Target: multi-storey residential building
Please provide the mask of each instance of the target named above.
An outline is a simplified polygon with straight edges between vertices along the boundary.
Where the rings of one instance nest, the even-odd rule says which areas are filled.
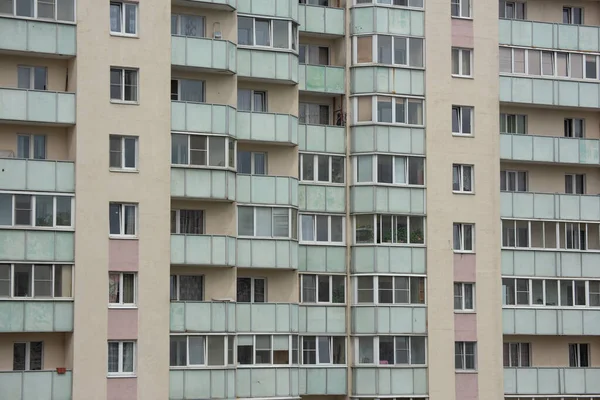
[[[0,0],[0,400],[145,400],[222,399],[583,400],[600,399],[600,342],[594,338],[600,334],[600,177],[594,169],[600,164],[600,5],[592,0],[563,4],[554,0],[498,1],[443,0],[93,0]]]

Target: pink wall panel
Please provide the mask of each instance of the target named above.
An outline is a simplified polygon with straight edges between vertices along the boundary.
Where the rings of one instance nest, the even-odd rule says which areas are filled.
[[[455,385],[456,389],[456,400],[478,400],[478,375],[475,373],[457,373]]]
[[[108,309],[108,340],[126,340],[137,339],[138,335],[138,309],[113,309]]]
[[[473,31],[473,20],[457,19],[452,19],[452,47],[469,48],[474,48]]]
[[[455,341],[477,341],[477,317],[475,313],[455,313],[454,318]]]
[[[468,254],[454,253],[454,282],[476,282],[476,254]]]
[[[137,378],[108,378],[107,381],[107,400],[130,400],[137,399]]]
[[[139,259],[138,255],[139,243],[137,240],[127,240],[109,239],[109,271],[130,271],[134,272],[139,270]]]

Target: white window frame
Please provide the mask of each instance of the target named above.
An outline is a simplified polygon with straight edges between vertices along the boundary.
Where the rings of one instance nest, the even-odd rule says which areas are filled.
[[[110,209],[110,205],[119,205],[119,220],[120,226],[119,233],[117,234],[110,233],[110,215],[109,218],[109,237],[120,238],[137,238],[138,234],[139,226],[139,213],[138,204],[133,203],[109,202],[109,211]],[[134,230],[134,234],[125,234],[125,207],[134,207],[135,214]]]
[[[419,335],[381,335],[385,337],[393,337],[394,357],[394,364],[379,363],[381,362],[379,355],[380,351],[380,336],[368,336],[354,337],[354,348],[356,349],[354,353],[354,359],[355,365],[373,365],[398,366],[410,367],[411,366],[428,366],[428,337]],[[415,337],[424,338],[424,352],[425,364],[417,364],[412,362],[412,338]],[[409,362],[407,364],[396,362],[397,355],[396,338],[398,337],[405,337],[409,339],[408,346],[408,358]],[[366,362],[361,362],[360,357],[360,338],[365,339],[372,339],[373,341],[372,345],[373,353],[373,362],[370,363]]]
[[[586,174],[565,174],[565,193],[568,194],[574,194],[579,195],[586,194],[587,190],[587,178]],[[579,177],[582,177],[583,185],[582,189],[582,193],[577,193],[577,181]],[[571,184],[570,190],[571,191],[567,192],[567,177],[571,177]]]
[[[426,166],[425,159],[424,157],[394,153],[395,154],[364,154],[353,156],[353,181],[354,185],[373,185],[373,184],[385,186],[399,186],[422,187],[426,186],[425,180],[426,176],[425,170]],[[393,183],[379,182],[378,179],[378,166],[379,156],[393,156],[393,162],[392,177]],[[421,159],[423,162],[423,184],[410,183],[410,158]],[[371,157],[371,161],[372,165],[371,170],[372,173],[371,180],[358,182],[358,161],[359,157]],[[405,183],[396,183],[396,170],[395,166],[399,159],[404,159],[405,169]]]
[[[425,275],[355,275],[353,281],[353,298],[354,300],[353,305],[377,305],[381,304],[390,305],[409,305],[414,307],[427,306],[427,279]],[[373,293],[373,302],[358,302],[359,287],[358,286],[359,278],[372,278],[372,283],[371,290]],[[381,303],[379,300],[379,292],[380,288],[379,281],[380,277],[392,277],[392,303]],[[408,294],[408,302],[400,302],[396,301],[396,291],[399,290],[396,286],[396,277],[407,278],[408,280],[408,289],[406,290]],[[413,279],[422,279],[423,283],[423,303],[413,302],[411,297],[412,285]]]
[[[455,242],[453,244],[453,251],[456,253],[475,253],[475,224],[469,223],[453,223],[453,230],[458,227],[460,239],[459,240],[459,247],[457,250]],[[470,243],[471,250],[467,249],[466,237],[465,232],[468,227],[471,231],[471,245]]]
[[[460,345],[459,346],[459,353],[457,354],[455,352],[455,360],[457,356],[461,356],[461,368],[456,368],[456,364],[455,367],[456,371],[477,371],[478,367],[478,355],[477,342],[473,341],[455,341],[455,351],[456,349],[456,344]],[[471,343],[474,345],[473,348],[474,368],[466,368],[466,362],[467,352],[466,345]]]
[[[504,365],[505,368],[531,367],[531,352],[532,348],[531,343],[527,342],[503,342],[503,360],[505,355],[508,360],[508,365]],[[527,345],[528,361],[525,366],[522,358],[523,348],[526,344]],[[514,360],[512,356],[513,356],[511,349],[514,346],[517,350],[517,360]]]
[[[175,100],[171,99],[171,101],[175,101],[187,103],[202,104],[206,103],[206,81],[201,79],[196,79],[176,78],[172,78],[170,82],[177,81],[177,99]],[[181,100],[182,92],[182,83],[186,84],[184,83],[188,81],[202,82],[202,95],[201,93],[202,100],[198,102],[194,101],[186,100]],[[171,97],[173,94],[171,92]]]
[[[569,343],[568,347],[569,355],[569,364],[571,364],[571,351],[575,351],[576,360],[575,361],[575,365],[569,365],[570,368],[588,368],[592,366],[591,359],[591,351],[589,343]],[[587,365],[582,365],[582,361],[581,356],[583,346],[585,346],[585,353],[587,353]]]
[[[296,209],[287,207],[265,206],[255,206],[251,205],[239,204],[238,207],[247,207],[253,209],[253,236],[241,235],[239,233],[239,218],[237,219],[236,224],[238,235],[238,237],[243,238],[252,238],[275,239],[288,239],[297,240],[297,231],[294,231],[293,226],[293,213],[298,211]],[[267,237],[263,236],[259,236],[256,234],[257,230],[257,223],[256,225],[257,217],[256,212],[257,208],[282,209],[288,210],[288,236],[273,236],[273,230],[274,226],[273,221],[273,217],[271,214],[271,231],[272,235]],[[296,222],[298,225],[298,216],[296,213]]]
[[[304,44],[299,44],[298,48],[304,48],[305,60],[304,64],[299,61],[299,65],[308,65],[327,66],[331,66],[331,50],[330,46],[326,45],[317,44],[303,43]],[[326,48],[328,52],[327,56],[327,63],[325,64],[315,63],[311,62],[309,54],[310,54],[310,48],[316,48]]]
[[[500,131],[501,134],[527,134],[528,128],[527,119],[527,115],[525,114],[504,113],[500,113],[500,117],[501,121],[500,124],[501,126],[503,121],[505,128],[505,132]],[[515,132],[508,132],[510,123],[509,124],[510,119],[514,119],[515,128]],[[523,122],[524,132],[516,132],[518,129],[518,119],[522,119]]]
[[[186,365],[180,366],[174,366],[170,365],[169,368],[173,370],[195,368],[221,368],[230,365],[228,361],[229,350],[229,338],[235,336],[220,334],[171,334],[169,338],[176,337],[185,337],[186,341]],[[208,364],[209,352],[208,337],[217,337],[222,339],[224,343],[223,354],[223,364]],[[190,337],[203,337],[203,363],[197,364],[192,364],[190,361]],[[237,346],[234,339],[233,348],[234,362],[236,354],[235,353]]]
[[[240,157],[239,156],[240,152],[246,153],[250,153],[250,165],[251,169],[250,173],[244,172],[239,172],[239,164],[236,159],[236,172],[239,174],[247,174],[251,175],[264,176],[268,175],[268,152],[264,151],[255,151],[237,150],[236,153],[236,157]],[[257,153],[263,155],[264,159],[264,174],[256,174],[256,166],[257,164],[256,157]]]
[[[451,71],[451,75],[454,77],[467,78],[473,78],[473,49],[462,48],[456,47],[452,47],[452,55],[456,54],[458,58],[458,66],[459,68],[458,73],[454,73],[454,71]],[[463,72],[463,60],[467,53],[469,57],[469,73]]]
[[[504,16],[500,16],[500,18],[514,20],[527,20],[527,7],[526,2],[522,1],[506,1],[502,0],[500,4],[504,3]],[[518,5],[523,5],[523,12],[524,10],[523,18],[518,18],[517,15],[517,9]],[[511,18],[507,17],[507,10],[509,5],[513,5],[513,10],[514,16]]]
[[[74,218],[75,215],[74,210],[74,196],[67,196],[38,192],[21,192],[17,193],[5,192],[0,192],[0,195],[7,195],[11,196],[11,208],[12,214],[11,225],[0,225],[1,226],[5,226],[18,227],[19,229],[50,230],[56,231],[59,230],[73,230],[75,225]],[[49,197],[53,197],[53,220],[51,226],[40,226],[36,225],[36,202],[37,196]],[[30,217],[31,224],[25,225],[16,224],[16,196],[27,196],[31,197],[30,204],[31,204]],[[57,198],[70,198],[70,225],[57,225]]]
[[[596,309],[600,308],[600,303],[597,305],[591,305],[591,299],[592,295],[597,296],[600,292],[592,291],[591,284],[600,284],[600,280],[590,279],[542,278],[535,278],[508,276],[502,276],[503,308],[534,308],[557,309],[571,310],[576,309]],[[556,296],[554,297],[556,304],[547,305],[548,301],[548,286],[550,282],[556,283]],[[585,300],[585,304],[576,304],[578,299],[577,292],[578,283],[583,283],[583,287]],[[539,282],[542,290],[541,303],[537,302],[534,295],[534,283]],[[511,282],[514,289],[512,296],[514,299],[514,304],[508,304],[508,293],[505,292],[510,289],[505,283],[505,281]],[[518,302],[518,293],[527,293],[527,304]],[[569,292],[567,299],[563,299],[563,285],[566,285]],[[527,287],[526,291],[518,289],[518,282],[526,283]],[[571,304],[562,304],[567,302],[569,299]]]
[[[370,95],[366,96],[355,96],[353,99],[353,105],[354,125],[366,125],[379,124],[389,126],[410,126],[423,127],[426,119],[425,103],[423,98],[414,97],[387,95]],[[391,110],[392,114],[392,122],[382,122],[378,121],[378,97],[388,98],[392,98],[392,106]],[[371,120],[367,121],[358,121],[358,99],[362,97],[367,97],[371,98]],[[412,124],[408,122],[409,118],[408,103],[410,101],[417,101],[421,103],[422,117],[422,124]],[[396,122],[396,102],[400,100],[404,103],[404,120],[407,122]]]
[[[252,19],[253,26],[252,29],[252,44],[249,45],[245,44],[238,44],[238,47],[246,47],[264,48],[282,51],[292,51],[296,53],[298,52],[299,43],[298,38],[298,33],[299,29],[294,29],[294,23],[295,22],[279,18],[260,17],[244,14],[238,14],[238,18],[242,17]],[[275,21],[280,21],[287,22],[288,28],[288,45],[286,48],[274,47],[274,33],[273,22]],[[256,44],[256,19],[264,21],[268,21],[269,27],[269,44],[268,46]]]
[[[250,110],[242,110],[239,105],[237,108],[239,112],[248,112],[265,113],[269,111],[268,102],[268,90],[258,90],[243,88],[238,88],[238,94],[240,90],[241,91],[250,91]],[[264,104],[262,104],[264,111],[256,111],[255,100],[255,96],[256,92],[262,95]]]
[[[201,277],[201,300],[193,300],[196,301],[205,301],[206,294],[206,290],[205,283],[206,285],[206,280],[204,275],[191,274],[187,273],[181,273],[177,274],[171,274],[169,278],[175,277],[176,281],[176,299],[170,299],[170,301],[193,301],[191,300],[181,300],[181,296],[180,291],[181,288],[180,279],[182,276],[187,277],[192,276],[197,277]]]
[[[502,178],[501,180],[501,184],[500,188],[501,192],[528,192],[529,187],[528,182],[528,171],[505,170],[501,170],[501,175],[504,175],[504,179],[505,185],[503,188],[502,183]],[[525,180],[524,182],[525,190],[518,190],[519,186],[519,177],[523,172],[525,175]],[[514,176],[515,190],[509,190],[509,176]]]
[[[346,289],[347,291],[346,276],[344,275],[333,275],[315,274],[307,273],[305,274],[300,274],[299,278],[300,282],[300,302],[306,304],[322,304],[341,305],[346,304]],[[304,299],[304,276],[311,276],[315,277],[315,301],[311,302]],[[333,302],[333,292],[334,288],[333,281],[334,276],[337,277],[342,277],[343,281],[344,302]],[[328,301],[320,301],[318,293],[319,289],[319,281],[322,279],[327,280],[329,288],[329,297]]]
[[[302,125],[307,125],[328,126],[335,126],[331,122],[332,106],[329,104],[324,104],[312,102],[299,102],[299,112],[298,123]],[[310,106],[319,106],[319,121],[321,118],[321,107],[327,107],[327,123],[325,124],[310,122],[307,118],[310,114]],[[304,121],[301,120],[302,112],[301,112],[304,107]]]
[[[357,230],[356,221],[356,214],[353,219],[353,245],[370,245],[375,244],[382,245],[405,246],[426,246],[426,216],[422,215],[413,215],[391,214],[365,214],[373,217],[373,242],[356,242],[356,235]],[[378,216],[390,216],[397,220],[398,217],[406,218],[407,234],[406,243],[404,243],[397,241],[379,243],[378,241],[379,230],[382,228],[378,222]],[[411,218],[422,218],[423,222],[423,228],[422,232],[423,236],[423,243],[412,243],[410,239],[411,233],[410,222]]]
[[[338,365],[339,366],[347,365],[347,341],[345,336],[318,336],[304,335],[299,337],[299,350],[300,354],[299,359],[300,364],[306,366],[327,365],[334,366]],[[342,338],[344,341],[344,364],[334,363],[333,343],[334,338]],[[315,350],[314,349],[315,357],[315,363],[311,363],[305,362],[304,357],[304,338],[314,338]],[[320,352],[319,339],[325,338],[328,342],[328,353],[330,362],[320,362]],[[313,351],[310,348],[309,351]]]
[[[468,106],[452,105],[452,115],[454,115],[455,110],[457,110],[458,118],[458,132],[454,131],[454,127],[452,125],[452,136],[466,136],[470,137],[474,136],[474,107]],[[471,132],[463,133],[463,115],[467,109],[470,113],[469,124]]]
[[[20,88],[21,90],[44,91],[48,91],[48,68],[45,66],[26,65],[19,64],[17,67],[17,79],[18,81],[19,71],[22,70],[29,70],[29,84],[27,88]],[[35,69],[41,69],[45,71],[45,81],[43,89],[35,89]],[[37,0],[34,0],[36,5],[38,0]]]
[[[21,301],[25,299],[30,300],[36,300],[47,301],[49,298],[55,301],[66,300],[73,300],[74,276],[74,268],[73,264],[53,264],[37,263],[33,264],[23,263],[0,263],[2,265],[9,266],[9,276],[8,280],[9,288],[9,293],[8,297],[0,296],[0,300],[4,301],[9,300],[16,300]],[[30,284],[31,294],[27,296],[16,296],[14,289],[15,266],[22,266],[20,265],[31,266],[31,277]],[[35,296],[35,271],[38,266],[50,266],[52,269],[51,286],[51,296]],[[70,285],[71,289],[71,296],[65,296],[57,297],[55,292],[56,278],[56,266],[65,267],[71,267],[71,281]]]
[[[476,308],[476,304],[475,283],[465,282],[454,282],[454,300],[460,298],[461,306],[460,308],[454,308],[454,313],[469,312],[474,312]],[[468,308],[466,300],[467,298],[466,289],[467,285],[471,287],[471,301],[472,307]],[[457,295],[457,289],[459,290]]]
[[[568,24],[577,25],[583,26],[585,23],[585,11],[583,7],[563,6],[563,14],[565,9],[569,9],[569,17],[570,21],[568,21]],[[581,11],[581,24],[577,24],[573,22],[574,14],[574,10],[576,9],[580,9]],[[563,24],[564,22],[564,17],[562,22]]]
[[[318,184],[335,185],[344,186],[346,179],[346,160],[344,156],[337,154],[315,153],[301,153],[299,155],[299,177],[300,181]],[[328,157],[328,180],[324,181],[318,180],[319,174],[319,165],[318,161],[319,157]],[[342,176],[343,182],[333,182],[333,158],[342,158]],[[303,163],[305,158],[308,159],[312,158],[313,168],[313,179],[308,179],[304,177],[304,172]]]
[[[29,155],[28,157],[23,157],[23,159],[40,160],[48,160],[48,154],[47,147],[48,139],[47,135],[41,134],[33,134],[17,133],[17,158],[21,158],[19,156],[19,137],[27,137],[29,141],[29,145],[27,150]],[[34,158],[35,152],[35,137],[44,137],[44,158]]]
[[[14,348],[14,344],[25,344],[25,366],[24,370],[12,370],[15,371],[37,371],[39,370],[31,370],[31,345],[33,342],[37,342],[41,343],[42,350],[41,351],[41,357],[40,363],[41,367],[39,371],[41,371],[45,370],[44,366],[45,358],[45,346],[44,341],[40,340],[41,341],[19,341],[13,342],[13,366],[15,361]]]
[[[171,158],[171,166],[176,167],[211,169],[235,169],[237,165],[237,142],[228,136],[187,133],[176,131],[171,131],[171,140],[173,135],[186,136],[187,140],[187,163],[185,164],[174,163]],[[200,136],[206,138],[206,146],[205,153],[206,165],[198,164],[191,164],[191,136]],[[220,138],[225,139],[225,150],[224,155],[226,166],[220,166],[210,165],[210,144],[211,138]],[[233,150],[235,154],[233,158],[234,166],[229,165],[230,159],[230,143],[233,143]],[[171,143],[171,152],[172,150],[172,141]]]
[[[564,121],[569,124],[571,136],[568,136],[566,131],[563,133],[565,133],[564,137],[567,138],[585,138],[586,123],[584,118],[565,118]],[[582,133],[581,131],[582,136],[575,136],[575,126],[577,121],[580,121],[582,126]]]
[[[108,343],[118,343],[118,372],[108,372],[108,358],[107,361],[107,377],[128,377],[135,376],[137,371],[137,344],[135,340],[108,340],[107,345],[108,350]],[[132,364],[133,368],[133,372],[124,372],[123,370],[124,358],[123,343],[133,343],[133,362]]]
[[[401,66],[416,69],[423,69],[425,64],[425,43],[422,37],[418,37],[386,34],[372,34],[374,35],[355,36],[352,41],[353,50],[352,61],[354,65],[373,64],[384,65]],[[388,36],[392,38],[391,51],[391,55],[392,63],[390,64],[379,63],[379,36]],[[358,38],[362,38],[367,37],[371,38],[372,48],[371,60],[368,62],[358,62]],[[422,56],[421,65],[414,65],[410,62],[412,61],[410,56],[411,44],[420,40],[422,44]],[[406,40],[406,63],[400,63],[395,61],[395,44],[398,39]]]
[[[206,229],[205,210],[191,209],[172,209],[170,213],[175,212],[176,224],[175,228],[176,232],[171,232],[171,234],[184,235],[205,235]],[[188,233],[181,233],[181,211],[191,211],[198,212],[202,213],[202,225],[201,229],[203,233],[198,234]]]
[[[183,37],[202,38],[207,38],[206,29],[207,31],[206,21],[206,17],[204,16],[193,14],[188,14],[172,13],[171,16],[176,18],[177,30],[176,34],[171,33],[171,34]],[[181,27],[183,22],[181,20],[183,16],[188,17],[192,17],[201,18],[202,20],[203,31],[200,36],[187,36],[181,33],[182,31]],[[172,20],[169,22],[172,23]]]
[[[241,336],[247,337],[248,336],[252,337],[252,363],[244,364],[239,363],[238,353],[238,348],[240,347],[239,340],[236,338],[235,347],[235,358],[234,362],[237,368],[254,368],[257,366],[273,366],[292,365],[296,365],[301,362],[300,345],[298,335],[283,335],[261,334],[238,334],[238,338]],[[282,350],[274,350],[274,337],[286,336],[288,340],[288,358],[289,362],[286,364],[279,364],[274,363],[274,351],[284,351]],[[256,354],[257,350],[256,343],[257,336],[268,336],[270,339],[270,363],[256,363]],[[297,363],[293,363],[293,355],[294,349],[297,353]],[[296,340],[297,347],[294,348],[294,340]],[[266,351],[266,349],[261,349],[258,351]],[[249,345],[240,345],[244,347]]]
[[[120,23],[121,31],[113,31],[110,25],[110,15],[109,18],[109,31],[111,36],[136,37],[138,37],[139,25],[139,8],[137,3],[122,1],[110,0],[109,11],[111,6],[119,6],[119,11]],[[125,10],[129,7],[133,7],[135,11],[135,33],[129,33],[125,32],[126,20],[126,14]]]
[[[298,238],[300,243],[316,245],[338,245],[345,246],[346,242],[346,221],[344,215],[331,215],[319,214],[299,213],[298,218],[299,223],[298,225],[299,229]],[[327,217],[327,225],[328,237],[327,241],[317,241],[317,217]],[[342,218],[342,241],[332,241],[332,217],[338,217]],[[313,240],[307,240],[303,239],[303,218],[304,216],[312,218],[312,226]]]
[[[459,182],[459,186],[458,191],[454,186],[454,181],[453,184],[452,192],[456,194],[475,194],[474,183],[474,165],[464,164],[453,164],[453,179],[454,177],[454,170],[458,168]],[[465,189],[464,178],[466,173],[465,170],[470,168],[471,189],[469,190]]]
[[[111,139],[116,139],[120,141],[121,167],[113,166],[110,165],[110,157],[109,160],[109,169],[115,171],[138,171],[139,153],[139,139],[137,136],[117,135],[109,135],[109,147]],[[126,167],[126,161],[125,142],[128,140],[133,140],[135,148],[134,151],[134,167]],[[109,153],[113,151],[109,148]]]
[[[236,276],[236,302],[244,304],[255,304],[253,303],[259,304],[268,303],[268,281],[267,277],[263,277],[241,276]],[[250,301],[248,302],[241,301],[237,299],[237,279],[250,279],[251,284],[250,289]],[[256,292],[255,291],[255,284],[257,280],[264,281],[264,301],[256,301],[255,296]]]
[[[454,4],[458,4],[459,15],[452,15],[452,12],[450,17],[454,18],[467,19],[472,19],[472,13],[473,15],[472,9],[472,5],[470,0],[451,0],[451,6]],[[469,3],[468,14],[469,15],[462,15],[463,11],[463,4],[465,1]]]
[[[137,304],[138,298],[137,299],[138,291],[138,277],[137,273],[133,272],[126,272],[110,271],[108,275],[119,275],[119,287],[118,291],[119,295],[119,300],[115,303],[109,303],[109,308],[137,308]],[[123,286],[123,275],[133,275],[133,303],[125,303],[123,300],[124,289]]]
[[[140,72],[138,68],[130,68],[126,67],[110,66],[110,73],[113,70],[120,70],[120,81],[119,85],[120,91],[120,98],[116,99],[110,98],[110,103],[125,104],[139,104],[140,98]],[[125,99],[125,72],[135,72],[136,80],[135,90],[136,94],[136,100],[129,100]],[[109,82],[109,94],[112,83]]]

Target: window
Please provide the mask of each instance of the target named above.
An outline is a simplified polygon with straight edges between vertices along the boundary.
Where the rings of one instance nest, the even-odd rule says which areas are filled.
[[[340,244],[344,244],[344,223],[345,219],[343,216],[329,215],[300,214],[301,226],[301,230],[300,241],[304,243]]]
[[[500,176],[500,191],[524,192],[528,191],[528,171],[501,171]]]
[[[452,76],[468,77],[472,77],[472,50],[470,49],[452,48],[451,57],[452,55]]]
[[[474,224],[453,223],[453,248],[455,252],[474,252]]]
[[[44,19],[71,22],[75,22],[74,1],[70,0],[2,0],[0,3],[0,14],[6,14],[10,16]]]
[[[357,215],[355,218],[355,244],[377,243],[400,244],[424,244],[424,216],[385,215],[377,214],[375,215]]]
[[[297,210],[283,207],[260,207],[238,206],[238,236],[285,238],[297,239]]]
[[[356,289],[355,296],[357,304],[365,303],[374,304],[425,304],[425,278],[412,276],[359,276],[355,278]]]
[[[369,63],[377,63],[382,64],[407,66],[419,68],[423,67],[424,63],[424,42],[422,38],[381,35],[375,35],[371,36],[358,36],[354,41],[354,64]]]
[[[204,234],[204,210],[171,210],[171,234]]]
[[[237,151],[237,173],[256,175],[267,175],[267,153],[265,152]]]
[[[110,68],[110,96],[111,100],[125,102],[138,102],[138,70],[119,68]]]
[[[565,174],[565,193],[570,194],[585,194],[586,189],[585,184],[585,174]]]
[[[531,367],[530,347],[530,343],[503,343],[503,361],[504,367]]]
[[[341,304],[345,303],[345,277],[337,275],[327,275],[303,274],[301,276],[300,289],[301,303],[330,303]]]
[[[553,76],[561,78],[590,79],[598,79],[598,65],[600,64],[597,55],[575,53],[557,52],[518,48],[500,47],[500,54],[499,56],[500,64],[499,68],[501,73],[523,74],[535,76]]]
[[[564,136],[571,138],[583,138],[585,130],[584,119],[574,118],[564,118]]]
[[[452,130],[453,134],[460,135],[473,136],[473,127],[474,111],[473,107],[457,106],[452,106]]]
[[[499,5],[499,14],[500,18],[512,19],[519,20],[526,20],[526,2],[500,0]]]
[[[357,343],[358,352],[356,363],[361,364],[390,365],[426,365],[426,338],[423,336],[379,336],[377,337],[357,337]]]
[[[330,125],[330,109],[328,105],[322,105],[310,103],[299,103],[299,123],[302,124],[325,125]]]
[[[345,337],[317,336],[306,336],[301,337],[302,351],[302,364],[306,365],[325,364],[346,364]]]
[[[135,371],[135,342],[131,341],[108,341],[108,375],[111,376],[134,375]]]
[[[202,103],[205,102],[205,82],[201,80],[181,79],[171,79],[171,100],[177,101],[194,102]]]
[[[316,45],[301,44],[299,48],[299,64],[320,65],[330,65],[329,56],[329,47]]]
[[[474,306],[475,301],[474,284],[472,283],[465,283],[455,282],[454,285],[454,310],[465,311],[474,311]]]
[[[238,111],[266,112],[268,111],[267,92],[265,91],[259,91],[247,89],[238,89],[238,96],[237,105]]]
[[[600,240],[598,237],[598,232],[600,228],[600,224],[596,223],[580,223],[553,221],[536,220],[532,221],[522,220],[502,220],[502,246],[506,247],[529,248],[552,249],[583,250],[600,250]],[[530,233],[533,233],[530,238]]]
[[[17,342],[13,344],[13,371],[34,371],[43,369],[43,342],[39,341],[40,342]]]
[[[17,68],[18,82],[18,89],[39,90],[47,90],[47,67],[21,66],[20,64]]]
[[[471,11],[470,0],[451,0],[451,17],[467,18],[471,18]]]
[[[135,237],[137,233],[136,225],[137,211],[137,205],[133,204],[113,203],[111,202],[109,205],[110,235],[130,237]]]
[[[137,35],[137,13],[138,5],[133,3],[111,2],[110,5],[110,32],[125,35]]]
[[[298,336],[292,335],[237,335],[237,359],[239,365],[283,365],[298,364]]]
[[[194,37],[201,38],[205,37],[205,19],[203,16],[193,15],[183,15],[171,14],[171,34],[176,35],[188,37]]]
[[[138,153],[137,149],[138,137],[110,135],[110,155],[109,160],[110,164],[110,168],[116,169],[133,170],[137,170],[137,163]]]
[[[474,192],[473,184],[474,178],[474,166],[472,165],[453,164],[453,192],[472,193]]]
[[[527,115],[509,114],[500,114],[500,133],[521,134],[527,134]]]
[[[548,279],[502,278],[503,292],[503,305],[516,306],[545,306],[554,307],[558,306],[565,307],[600,307],[600,281],[594,280]]]
[[[261,18],[255,18],[238,16],[238,45],[269,47],[281,49],[286,49],[297,50],[297,25],[289,21],[277,19],[273,20]]]
[[[302,4],[315,5],[328,7],[329,5],[329,0],[299,0],[299,4]]]
[[[590,367],[589,352],[589,344],[569,344],[569,367],[578,367],[582,368],[586,367]]]
[[[400,6],[418,8],[423,8],[423,0],[355,0],[355,4],[382,4],[387,5]]]
[[[17,134],[17,158],[32,159],[47,159],[46,148],[46,135],[31,135]]]
[[[171,137],[172,149],[171,163],[175,165],[203,166],[229,168],[235,168],[235,141],[227,137],[221,136],[172,133]]]
[[[355,116],[357,123],[370,122],[379,123],[423,125],[423,99],[382,96],[359,96],[354,98]]]
[[[476,342],[455,342],[455,369],[460,370],[476,370]]]
[[[583,9],[579,7],[563,7],[563,23],[568,24],[583,25]]]
[[[233,364],[234,336],[209,335],[205,336],[193,335],[170,335],[170,367],[221,366]]]
[[[29,195],[0,193],[0,226],[38,227],[49,228],[73,228],[72,216],[73,196]]]
[[[109,304],[112,306],[135,306],[136,302],[136,274],[132,273],[110,272],[109,275]]]
[[[402,156],[381,155],[373,155],[357,156],[354,163],[355,169],[355,183],[375,183],[402,185],[424,185],[424,175],[425,159],[421,157]]]
[[[204,299],[203,293],[204,279],[203,275],[170,275],[170,301],[203,301]]]
[[[265,278],[247,277],[237,277],[237,302],[246,303],[262,303],[266,302],[266,294],[267,282]]]
[[[73,274],[72,265],[55,265],[45,264],[41,265],[23,264],[0,264],[0,298],[72,298],[72,290]]]
[[[343,156],[333,156],[322,154],[301,153],[299,159],[300,165],[299,172],[300,180],[306,182],[339,183],[344,183],[345,171]]]

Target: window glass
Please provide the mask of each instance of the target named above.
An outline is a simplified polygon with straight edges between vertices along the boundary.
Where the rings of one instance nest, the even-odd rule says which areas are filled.
[[[273,28],[273,47],[278,48],[289,48],[289,22],[284,20],[272,20]]]
[[[253,45],[254,42],[253,37],[254,33],[253,23],[253,19],[248,17],[238,17],[238,44],[243,45]]]

